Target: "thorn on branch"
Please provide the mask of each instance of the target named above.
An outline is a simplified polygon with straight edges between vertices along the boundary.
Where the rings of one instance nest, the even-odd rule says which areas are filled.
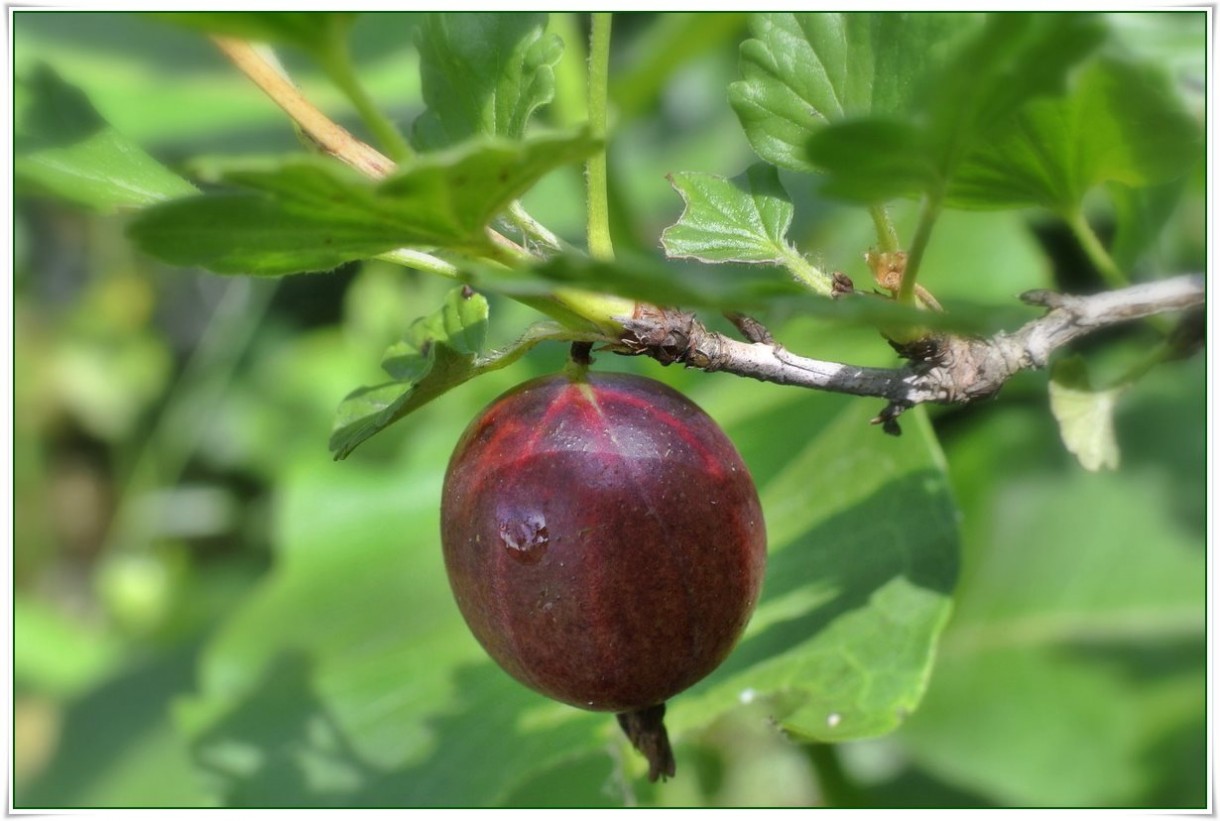
[[[725,316],[742,334],[751,343],[775,344],[774,338],[767,328],[759,321],[745,314],[734,312],[726,312]]]
[[[885,433],[892,436],[901,436],[902,432],[897,420],[899,416],[912,406],[894,402],[891,402],[882,410],[878,416],[870,420],[870,424],[880,424]]]
[[[843,273],[837,271],[832,274],[831,292],[830,297],[833,299],[838,299],[856,293],[854,283],[850,277]]]
[[[1063,306],[1067,300],[1063,294],[1051,290],[1043,289],[1037,289],[1024,292],[1019,297],[1020,301],[1028,305],[1046,308],[1047,309],[1054,309]]]

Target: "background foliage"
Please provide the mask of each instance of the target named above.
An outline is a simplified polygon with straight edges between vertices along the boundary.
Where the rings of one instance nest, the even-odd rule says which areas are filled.
[[[879,404],[602,355],[597,367],[640,372],[682,388],[727,429],[760,485],[772,550],[763,601],[743,643],[720,671],[670,704],[680,775],[654,787],[608,717],[557,706],[513,683],[487,660],[461,622],[443,576],[436,519],[445,461],[466,422],[501,390],[562,364],[565,346],[541,344],[520,360],[440,396],[339,464],[326,451],[336,408],[354,386],[385,381],[376,365],[397,342],[392,377],[422,367],[411,321],[444,305],[452,283],[373,260],[306,278],[224,278],[156,263],[125,238],[134,207],[195,191],[152,157],[211,192],[226,175],[252,187],[213,208],[233,224],[211,236],[192,232],[190,258],[227,251],[233,225],[270,215],[299,235],[303,211],[280,212],[277,190],[352,191],[344,175],[307,162],[271,173],[264,159],[301,150],[291,125],[197,33],[145,15],[21,13],[15,17],[20,195],[15,206],[15,803],[19,806],[330,806],[471,805],[1202,806],[1205,802],[1205,382],[1202,358],[1159,366],[1114,400],[1120,471],[1087,473],[1062,446],[1042,373],[1014,379],[997,402],[967,410],[909,414],[901,440],[866,425]],[[710,261],[812,263],[869,282],[862,255],[876,240],[868,211],[833,200],[936,188],[949,204],[1036,208],[943,212],[926,251],[922,280],[942,299],[1005,307],[1026,288],[1099,289],[1110,275],[1077,249],[1081,216],[1097,227],[1123,268],[1146,278],[1203,266],[1203,169],[1175,178],[1163,168],[1185,123],[1163,117],[1163,94],[1180,95],[1187,124],[1202,111],[1203,18],[1196,14],[1115,15],[1064,25],[1044,14],[1028,30],[991,32],[1026,67],[1106,42],[1063,97],[982,101],[955,120],[932,103],[899,125],[924,151],[886,156],[906,78],[936,67],[878,46],[868,85],[832,72],[812,88],[773,82],[794,41],[814,50],[933,37],[944,21],[931,15],[898,30],[884,15],[867,26],[729,14],[618,15],[611,92],[617,114],[609,171],[616,249],[655,259],[663,229],[670,253]],[[447,146],[480,129],[517,139],[531,110],[554,126],[581,122],[582,19],[520,15],[502,50],[511,82],[492,118],[418,116],[447,98],[418,66],[447,42],[446,22],[414,15],[300,16],[273,24],[242,14],[238,33],[281,38],[283,60],[308,96],[359,134],[365,128],[342,93],[345,39],[370,99],[418,145]],[[764,318],[788,348],[867,366],[894,361],[873,329],[812,316],[801,303],[774,302]],[[404,226],[402,209],[378,223],[372,199],[355,201],[347,241],[362,255],[419,226],[467,242],[469,205]],[[492,292],[485,314],[416,328],[472,356],[472,323],[490,346],[507,345],[536,314]],[[529,212],[573,243],[583,239],[579,166],[551,172],[524,199]],[[1125,372],[1149,345],[1150,331],[1131,327],[1080,349],[1095,377]],[[531,157],[588,150],[578,139],[510,144],[472,159],[487,174],[531,167]],[[806,113],[802,98],[829,115],[869,116],[820,130],[812,143],[751,114],[759,107]],[[670,287],[679,299],[743,293],[735,274],[684,268]],[[1080,128],[1107,105],[1157,122],[1133,133]],[[730,211],[749,190],[747,253],[709,213]],[[307,263],[258,250],[228,268],[279,274]],[[1094,141],[1073,163],[1026,163],[1030,146],[1073,145]],[[137,186],[64,174],[83,163],[139,170]],[[1022,121],[983,149],[958,150],[1005,117]],[[918,207],[900,199],[891,210],[903,238],[921,222]],[[587,278],[606,271],[561,266],[551,275]],[[879,162],[874,176],[859,162],[861,145]],[[825,185],[800,174],[815,166],[828,170]]]

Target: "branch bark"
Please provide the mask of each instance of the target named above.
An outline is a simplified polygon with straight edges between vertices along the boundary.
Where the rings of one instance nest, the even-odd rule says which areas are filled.
[[[945,335],[931,336],[903,352],[910,360],[905,366],[892,369],[868,368],[802,357],[771,341],[742,342],[707,329],[691,314],[643,305],[626,325],[626,331],[612,350],[624,354],[649,356],[665,364],[677,362],[707,371],[723,371],[768,382],[884,399],[889,402],[874,421],[897,435],[897,416],[919,403],[965,404],[994,396],[1008,379],[1021,371],[1045,367],[1054,351],[1083,336],[1111,326],[1154,315],[1200,307],[1206,299],[1203,275],[1187,275],[1088,296],[1071,296],[1048,291],[1031,291],[1021,296],[1026,303],[1046,307],[1049,312],[1011,333],[1001,333],[986,338]]]

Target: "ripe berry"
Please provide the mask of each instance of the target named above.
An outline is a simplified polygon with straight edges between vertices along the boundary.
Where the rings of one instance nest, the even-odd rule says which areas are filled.
[[[442,539],[447,570],[458,606],[477,639],[504,670],[532,689],[577,707],[615,712],[629,737],[650,759],[650,776],[672,775],[673,763],[661,720],[666,700],[706,676],[724,660],[738,639],[757,601],[765,563],[765,531],[757,491],[737,451],[712,419],[681,394],[656,381],[631,375],[590,373],[582,376],[556,375],[530,381],[497,398],[466,429],[450,461],[442,499]]]

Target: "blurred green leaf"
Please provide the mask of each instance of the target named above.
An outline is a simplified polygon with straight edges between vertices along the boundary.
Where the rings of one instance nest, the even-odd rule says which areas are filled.
[[[562,55],[563,43],[556,35],[544,33],[547,17],[545,13],[430,13],[417,33],[423,94],[427,109],[415,122],[414,137],[421,148],[432,149],[452,145],[478,134],[520,139],[524,134],[527,122],[535,110],[553,99],[555,87],[553,68]]]
[[[1119,463],[1119,451],[1114,431],[1114,409],[1118,398],[1123,392],[1121,387],[1101,390],[1092,388],[1084,360],[1077,356],[1057,362],[1053,368],[1048,388],[1051,410],[1060,427],[1060,434],[1065,446],[1087,471],[1116,470]]]
[[[66,83],[48,66],[39,65],[29,76],[17,79],[14,144],[14,173],[19,182],[76,203],[103,211],[121,207],[142,206],[193,193],[195,189],[105,122],[80,90]]]
[[[19,689],[26,688],[63,697],[76,696],[97,683],[117,665],[123,648],[117,636],[83,624],[56,611],[46,604],[27,594],[17,594],[13,602],[14,633],[13,656],[14,683]]]
[[[1086,193],[1103,182],[1117,182],[1129,187],[1142,187],[1166,182],[1183,175],[1203,157],[1202,129],[1179,101],[1167,78],[1152,66],[1106,58],[1092,63],[1080,74],[1071,93],[1065,97],[1030,101],[993,139],[980,143],[966,156],[951,185],[947,203],[957,207],[1016,207],[1040,205],[1063,213],[1078,209]]]
[[[368,257],[404,246],[441,246],[477,254],[493,252],[484,229],[495,215],[551,169],[582,159],[595,149],[597,142],[580,135],[538,137],[519,143],[488,139],[423,157],[379,184],[364,180],[343,168],[322,162],[291,162],[273,170],[233,171],[226,178],[255,192],[219,192],[174,201],[146,210],[130,225],[129,234],[147,252],[175,265],[199,265],[217,273],[275,275],[330,269],[346,261]]]
[[[242,11],[235,12],[157,12],[154,16],[188,28],[262,42],[292,45],[317,56],[322,56],[329,52],[337,41],[342,41],[347,35],[358,14],[354,12],[282,12]]]
[[[803,149],[812,166],[830,176],[826,191],[847,199],[874,202],[910,195],[915,184],[939,195],[954,177],[968,151],[995,136],[1018,109],[1032,99],[1062,92],[1068,71],[1098,46],[1106,33],[1095,16],[1080,14],[995,13],[987,17],[982,27],[954,41],[947,57],[918,85],[917,92],[907,99],[907,110],[858,122],[835,124],[809,134]]]
[[[910,108],[911,96],[932,66],[936,65],[943,41],[967,24],[966,16],[954,14],[883,13],[758,13],[750,16],[752,38],[741,45],[741,70],[744,79],[729,86],[729,98],[756,153],[771,164],[800,171],[817,171],[806,154],[808,139],[828,123],[862,115],[896,113]]]
[[[323,472],[300,472],[286,482],[276,524],[279,559],[275,573],[214,641],[206,657],[198,696],[183,703],[177,717],[195,742],[199,761],[229,805],[396,806],[479,806],[492,804],[526,774],[604,747],[607,718],[560,707],[516,684],[487,660],[458,615],[445,579],[436,523],[440,489],[439,454],[429,450],[410,464],[380,468],[355,462]],[[452,444],[467,419],[441,416],[420,440]]]
[[[1158,185],[1131,187],[1115,183],[1106,187],[1114,206],[1115,232],[1110,252],[1120,270],[1133,271],[1150,256],[1155,260],[1159,242],[1165,229],[1182,201],[1190,179],[1190,175]]]
[[[662,233],[661,240],[668,257],[692,258],[703,262],[782,263],[785,258],[796,253],[788,243],[787,233],[792,221],[794,209],[774,166],[757,162],[742,175],[730,181],[716,175],[679,171],[670,176],[670,183],[682,197],[685,204],[683,213],[677,222]]]
[[[810,155],[829,176],[819,189],[826,195],[866,203],[876,203],[900,197],[914,197],[939,185],[942,181],[941,171],[935,163],[927,134],[912,122],[893,119],[869,118],[838,123],[819,132],[809,142]]]
[[[736,38],[745,26],[747,15],[743,12],[669,12],[659,16],[634,42],[635,47],[623,68],[612,73],[609,94],[622,120],[638,117],[654,104],[668,82],[678,70],[689,65],[693,59],[714,49],[723,48],[728,40]]]
[[[95,811],[99,808],[132,808],[201,807],[214,805],[215,796],[200,788],[185,739],[176,732],[168,715],[172,701],[189,690],[198,645],[192,643],[164,649],[137,662],[76,698],[65,711],[55,756],[41,774],[26,783],[17,784],[12,799],[14,806],[29,809],[81,808]]]
[[[935,774],[1007,805],[1081,807],[1144,805],[1160,773],[1156,749],[1183,730],[1201,740],[1204,697],[1205,555],[1203,540],[1172,520],[1166,484],[1153,472],[1113,474],[1052,473],[1041,471],[1008,481],[981,524],[986,536],[960,596],[954,622],[945,635],[940,660],[925,702],[899,735],[916,761]],[[1203,760],[1194,778],[1198,793],[1173,796],[1173,806],[1202,806]]]

